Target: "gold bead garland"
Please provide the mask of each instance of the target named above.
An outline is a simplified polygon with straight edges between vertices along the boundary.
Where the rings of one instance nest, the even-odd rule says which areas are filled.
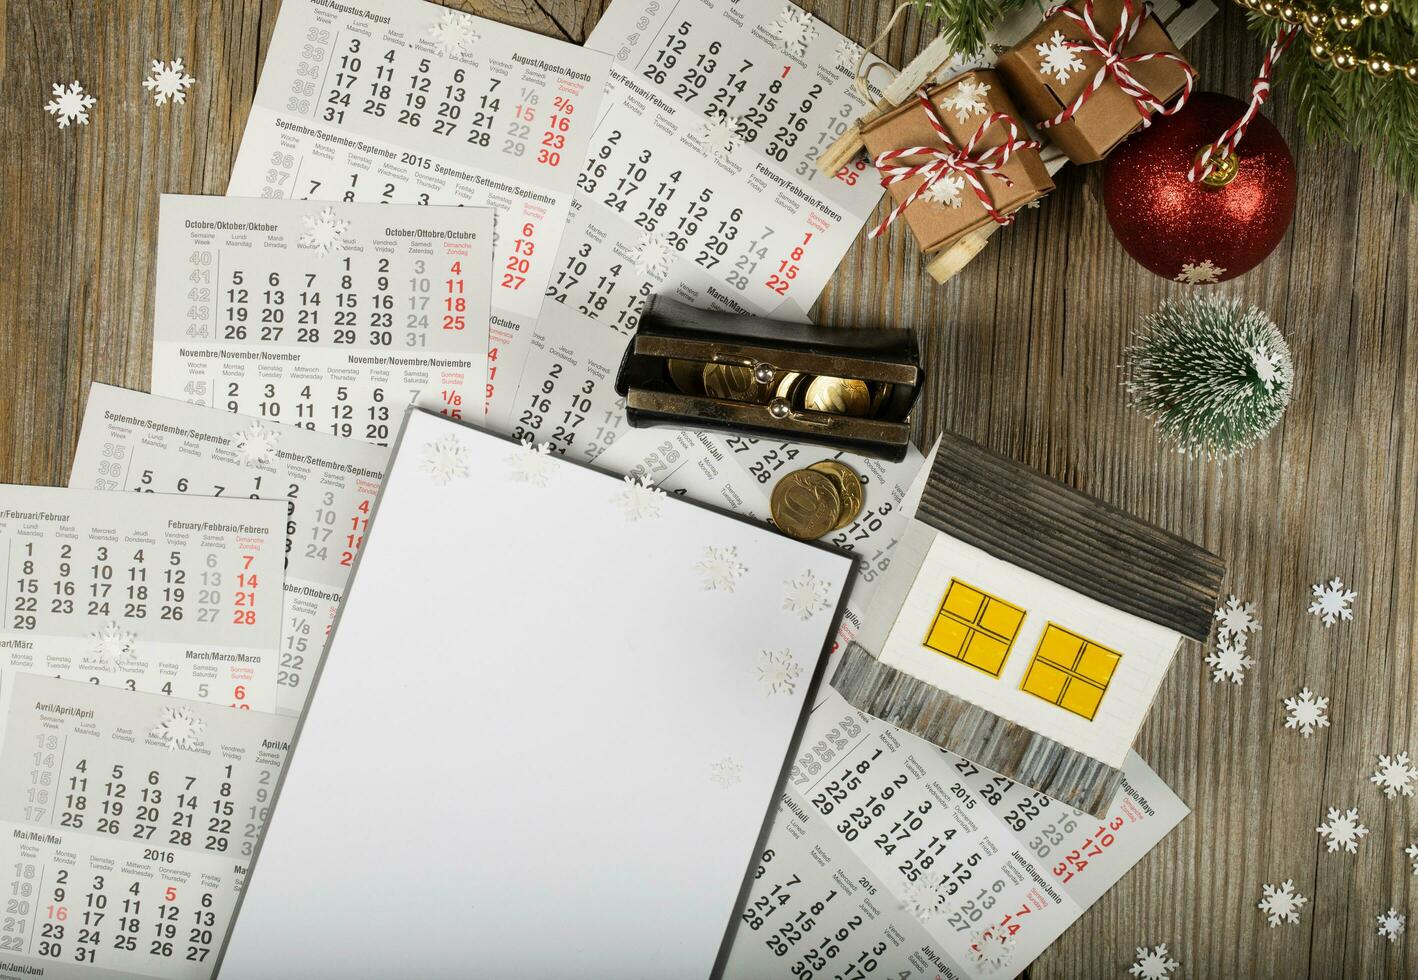
[[[1331,34],[1350,35],[1359,30],[1367,19],[1377,19],[1387,16],[1391,10],[1391,0],[1362,0],[1360,11],[1349,11],[1332,4],[1327,10],[1302,2],[1278,2],[1274,0],[1235,0],[1240,6],[1287,25],[1300,26],[1312,39],[1308,49],[1312,59],[1346,73],[1355,71],[1362,65],[1375,79],[1387,79],[1399,74],[1411,83],[1418,84],[1418,58],[1400,65],[1379,50],[1360,56],[1348,42],[1334,40]]]

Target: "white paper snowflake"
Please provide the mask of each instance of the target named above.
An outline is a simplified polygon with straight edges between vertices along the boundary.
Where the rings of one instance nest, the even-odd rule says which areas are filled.
[[[727,789],[742,781],[743,766],[731,757],[726,757],[710,765],[709,779]]]
[[[1378,768],[1370,777],[1370,781],[1380,787],[1387,798],[1391,799],[1400,794],[1410,797],[1414,795],[1413,781],[1418,778],[1418,768],[1412,767],[1407,752],[1399,752],[1395,756],[1379,755]]]
[[[1174,281],[1190,284],[1207,284],[1219,282],[1219,277],[1225,273],[1227,269],[1215,265],[1209,258],[1198,263],[1183,262],[1181,271],[1174,277]]]
[[[738,561],[737,547],[708,546],[705,550],[705,556],[693,566],[703,577],[703,587],[705,591],[716,591],[733,592],[738,580],[746,573],[747,567]]]
[[[660,514],[660,501],[665,495],[663,491],[644,478],[627,475],[624,479],[625,488],[614,497],[612,502],[621,508],[627,522],[634,522],[644,519],[658,518]]]
[[[924,197],[929,200],[941,205],[957,208],[961,207],[962,201],[961,195],[965,187],[964,179],[952,174],[943,174],[925,192]]]
[[[1002,931],[997,932],[992,929],[979,929],[971,933],[968,955],[982,973],[991,973],[1008,965],[1014,951],[1016,940]]]
[[[1298,729],[1305,738],[1309,738],[1318,727],[1330,727],[1330,722],[1324,711],[1329,705],[1329,699],[1317,696],[1306,687],[1296,697],[1285,699],[1284,704],[1287,711],[1286,728]]]
[[[143,86],[153,93],[155,104],[159,106],[166,104],[170,100],[178,105],[186,102],[185,90],[197,82],[195,78],[186,74],[182,59],[166,63],[158,60],[151,61],[150,76],[143,82]]]
[[[1290,381],[1291,365],[1288,351],[1277,354],[1269,352],[1262,346],[1258,346],[1250,351],[1252,366],[1258,380],[1263,384],[1267,391],[1272,391],[1277,385]],[[1243,368],[1241,374],[1245,374]]]
[[[1130,973],[1145,980],[1164,980],[1181,965],[1170,957],[1165,943],[1150,950],[1144,946],[1136,948],[1137,961],[1128,969]]]
[[[1255,660],[1245,653],[1244,639],[1218,638],[1216,648],[1205,657],[1205,662],[1213,669],[1212,676],[1213,684],[1227,678],[1238,685],[1244,683],[1244,671],[1255,665]]]
[[[1059,31],[1054,31],[1048,40],[1035,46],[1040,58],[1040,75],[1053,75],[1059,83],[1065,83],[1074,72],[1081,71],[1086,67],[1076,51],[1068,46],[1068,39]]]
[[[695,137],[705,144],[706,148],[717,160],[726,161],[741,144],[741,140],[738,134],[739,122],[736,118],[726,115],[704,119],[694,133]]]
[[[1396,908],[1391,907],[1387,912],[1375,917],[1378,924],[1378,935],[1383,938],[1387,938],[1391,943],[1396,942],[1399,936],[1405,931],[1406,921],[1406,916],[1398,912]]]
[[[1263,886],[1264,897],[1257,907],[1266,913],[1270,927],[1274,927],[1284,922],[1294,924],[1299,922],[1299,910],[1308,901],[1305,896],[1295,893],[1293,889],[1293,880],[1286,880],[1279,887],[1267,884]]]
[[[660,233],[650,232],[643,237],[636,247],[632,260],[638,270],[644,273],[657,275],[662,277],[667,274],[671,260],[672,248],[667,238]]]
[[[1368,828],[1360,824],[1357,808],[1351,808],[1343,814],[1336,808],[1330,807],[1328,811],[1326,822],[1317,828],[1317,833],[1326,840],[1328,852],[1336,852],[1342,848],[1349,853],[1356,853],[1359,840],[1368,834]]]
[[[45,105],[46,111],[57,118],[59,129],[67,128],[71,122],[87,125],[89,121],[88,110],[97,102],[94,97],[85,93],[79,82],[75,79],[69,87],[56,83],[52,86],[53,99]]]
[[[1418,843],[1409,845],[1404,852],[1413,864],[1413,874],[1418,876]]]
[[[467,456],[466,447],[452,435],[433,440],[424,445],[420,469],[431,477],[434,483],[441,486],[468,475]]]
[[[437,21],[428,28],[428,36],[436,53],[442,56],[458,57],[467,52],[481,40],[480,35],[475,31],[473,17],[450,10],[444,10]]]
[[[1353,616],[1351,605],[1358,593],[1346,590],[1343,581],[1336,577],[1329,582],[1313,585],[1312,590],[1315,599],[1307,609],[1311,613],[1320,616],[1325,626],[1330,628],[1338,619],[1352,620]]]
[[[971,79],[966,79],[955,85],[943,100],[943,108],[954,113],[958,122],[965,123],[974,117],[985,114],[987,110],[986,97],[990,90],[990,85]]]
[[[125,630],[115,622],[110,622],[87,636],[93,643],[91,650],[94,657],[108,666],[120,666],[133,654],[135,635]]]
[[[1245,649],[1247,634],[1261,630],[1260,620],[1254,616],[1255,604],[1250,602],[1241,604],[1235,596],[1231,594],[1226,605],[1214,611],[1214,618],[1219,621],[1218,637],[1239,641],[1238,645],[1241,649]]]
[[[789,650],[784,649],[779,651],[762,651],[758,670],[759,680],[768,695],[780,693],[791,694],[795,691],[797,681],[803,671],[793,658]]]
[[[923,875],[909,885],[902,895],[902,907],[919,921],[925,923],[934,917],[943,913],[945,909],[946,901],[940,893],[940,878]]]
[[[528,436],[513,453],[506,457],[508,479],[538,487],[545,487],[556,465],[548,443],[537,444],[532,437]]]
[[[839,42],[835,50],[835,62],[838,67],[846,71],[855,73],[863,53],[863,48],[851,39],[843,37]]]
[[[805,621],[820,611],[828,611],[831,607],[829,595],[831,587],[830,583],[816,578],[811,570],[806,570],[796,579],[790,579],[785,582],[786,590],[782,608],[797,616],[800,620]]]
[[[235,449],[242,462],[248,465],[269,463],[276,452],[279,441],[279,435],[276,431],[264,428],[259,422],[252,422],[248,427],[237,434],[235,441]]]
[[[187,706],[163,707],[161,721],[150,730],[150,735],[155,736],[165,743],[169,751],[180,749],[195,749],[201,746],[201,734],[205,728],[205,723],[194,714]]]
[[[349,228],[349,222],[338,218],[333,208],[327,207],[315,215],[305,215],[301,217],[305,228],[299,239],[300,246],[313,248],[318,255],[325,255],[336,249],[344,246],[344,236]]]
[[[772,24],[770,28],[783,46],[784,50],[791,54],[804,55],[809,44],[815,39],[817,31],[811,16],[790,3],[785,5],[777,21]]]

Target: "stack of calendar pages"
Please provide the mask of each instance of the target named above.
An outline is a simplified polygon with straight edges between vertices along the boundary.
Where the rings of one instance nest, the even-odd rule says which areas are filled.
[[[865,610],[922,490],[927,460],[848,459],[865,484],[861,515],[816,547],[771,532],[768,495],[781,474],[843,453],[734,435],[627,427],[613,376],[645,300],[656,293],[710,309],[802,321],[882,196],[864,159],[826,178],[814,161],[869,106],[853,85],[861,48],[785,0],[614,0],[583,48],[417,0],[284,0],[225,198],[164,195],[159,217],[151,393],[93,384],[67,488],[0,487],[0,544],[6,557],[0,686],[0,796],[5,904],[0,920],[0,977],[461,976],[993,977],[1017,975],[1188,813],[1176,795],[1134,754],[1106,818],[1092,818],[854,710],[822,682]],[[1002,28],[1022,36],[1038,13]]]

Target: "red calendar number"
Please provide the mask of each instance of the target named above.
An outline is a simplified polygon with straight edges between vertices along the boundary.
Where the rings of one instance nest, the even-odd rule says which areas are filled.
[[[445,389],[440,392],[440,400],[442,404],[439,414],[452,419],[461,419],[461,413],[462,397],[460,391]]]
[[[566,135],[570,128],[571,122],[570,117],[574,111],[574,105],[571,100],[563,96],[557,96],[554,100],[554,112],[550,117],[546,129],[542,135],[537,159],[538,163],[554,168],[561,164],[561,151],[565,149]]]
[[[241,555],[242,565],[237,577],[238,590],[233,593],[233,625],[255,625],[257,621],[256,606],[256,589],[259,584],[257,575],[250,572],[254,559],[254,555]]]
[[[813,232],[806,232],[803,236],[802,243],[792,249],[780,263],[777,272],[771,274],[765,284],[770,290],[780,295],[786,295],[792,283],[796,279],[801,268],[799,264],[804,258],[806,253],[806,247],[813,238]]]
[[[357,513],[350,518],[350,531],[347,535],[346,548],[342,553],[340,561],[341,566],[351,566],[355,555],[362,545],[364,535],[368,528],[369,500],[365,499],[359,503],[356,509]]]
[[[466,300],[464,296],[465,281],[462,277],[461,261],[454,261],[450,267],[449,277],[445,282],[445,311],[442,328],[446,330],[461,331],[465,329]]]
[[[526,282],[526,274],[530,271],[531,257],[535,251],[534,235],[536,229],[534,223],[526,222],[521,229],[521,237],[514,239],[512,251],[505,259],[505,271],[501,283],[502,287],[516,291],[521,289]]]
[[[861,174],[866,170],[868,165],[866,160],[860,157],[845,165],[836,172],[834,179],[838,180],[849,186],[855,186]]]

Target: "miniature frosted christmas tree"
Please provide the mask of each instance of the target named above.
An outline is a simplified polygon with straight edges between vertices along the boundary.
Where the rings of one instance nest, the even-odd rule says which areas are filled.
[[[1132,404],[1155,422],[1162,435],[1184,454],[1212,459],[1228,459],[1253,445],[1275,426],[1290,401],[1293,373],[1290,350],[1278,328],[1266,314],[1254,307],[1242,310],[1238,303],[1202,296],[1167,302],[1146,320],[1136,342],[1124,352]]]

